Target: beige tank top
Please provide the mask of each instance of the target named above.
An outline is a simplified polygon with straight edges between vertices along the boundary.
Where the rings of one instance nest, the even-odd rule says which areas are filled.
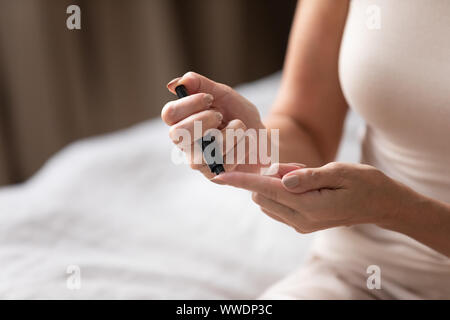
[[[362,162],[375,166],[393,178],[432,198],[450,203],[450,0],[352,0],[341,47],[339,70],[342,89],[350,107],[363,117],[367,124],[362,146]],[[443,289],[435,297],[450,296],[450,259],[406,236],[373,226],[363,225],[350,228],[339,228],[328,231],[319,236],[317,250],[337,258],[345,256],[348,262],[352,259],[365,259],[368,264],[382,264],[385,270],[398,280],[411,284],[412,277],[416,277],[414,285],[431,290],[436,286]]]

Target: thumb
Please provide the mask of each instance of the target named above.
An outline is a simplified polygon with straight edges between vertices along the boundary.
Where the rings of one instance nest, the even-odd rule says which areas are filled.
[[[226,93],[226,86],[220,83],[215,82],[201,75],[194,72],[188,72],[181,77],[173,80],[167,84],[167,88],[174,94],[176,95],[175,88],[180,85],[184,85],[189,95],[200,93],[208,93],[214,96],[215,99],[217,99],[225,93]]]
[[[318,168],[309,168],[292,171],[282,177],[282,184],[285,189],[291,192],[298,193],[303,193],[309,191],[321,189],[337,189],[342,187],[342,183],[341,164],[328,164]]]
[[[264,175],[280,178],[281,179],[282,177],[290,172],[303,168],[307,167],[306,166],[305,164],[297,163],[272,163],[270,167],[261,169],[261,174]]]

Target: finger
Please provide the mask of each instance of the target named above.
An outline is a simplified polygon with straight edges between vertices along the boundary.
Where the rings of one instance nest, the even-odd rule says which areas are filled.
[[[228,123],[226,127],[221,130],[223,141],[224,150],[223,155],[228,153],[235,148],[235,146],[239,144],[245,137],[245,131],[247,130],[247,126],[239,119],[234,119]]]
[[[203,93],[200,93],[185,97],[181,99],[168,102],[162,109],[161,116],[164,122],[169,125],[173,125],[189,116],[204,110],[207,110],[212,104],[214,99],[212,95]]]
[[[298,193],[303,193],[309,191],[321,189],[338,189],[343,187],[343,177],[345,169],[343,165],[332,163],[319,168],[308,168],[292,171],[282,177],[282,184],[285,189],[291,192]]]
[[[174,94],[176,95],[175,88],[180,85],[185,85],[187,92],[191,95],[197,93],[208,93],[212,95],[217,99],[219,99],[228,92],[228,87],[220,83],[215,82],[201,75],[194,72],[187,72],[183,77],[172,80],[166,87]]]
[[[275,214],[264,208],[260,208],[261,211],[265,213],[265,214],[271,218],[284,224],[288,224],[289,225],[286,221],[279,217]]]
[[[226,127],[221,131],[223,139],[223,158],[226,171],[231,171],[240,164],[245,163],[248,151],[246,147],[245,140],[245,131],[247,130],[247,126],[239,119],[234,119],[228,123]]]
[[[307,167],[306,166],[306,165],[298,163],[274,163],[269,167],[265,169],[263,169],[262,175],[277,177],[281,179],[283,176],[292,171]]]
[[[245,189],[254,192],[260,193],[268,198],[285,205],[295,203],[295,197],[297,196],[286,191],[282,185],[281,180],[277,178],[259,175],[251,173],[237,172],[230,172],[221,174],[213,179],[215,183],[230,185],[239,188]]]
[[[174,125],[170,127],[169,135],[173,142],[177,144],[181,143],[184,147],[192,144],[202,137],[197,137],[198,133],[194,131],[195,127],[201,124],[201,135],[204,136],[207,130],[217,128],[221,125],[223,117],[221,113],[213,110],[206,110],[192,115],[186,118]],[[183,140],[180,143],[179,138],[183,136]],[[186,142],[184,139],[188,139]]]
[[[181,80],[181,77],[177,77],[168,82],[166,86],[168,89],[168,90],[175,94],[176,94],[175,90],[174,90],[177,86],[178,85],[178,81]]]
[[[192,155],[190,159],[190,166],[192,169],[201,171],[202,173],[210,179],[216,176],[215,174],[210,174],[212,173],[203,156],[203,154],[197,154],[195,150],[190,154]],[[222,164],[224,168],[225,172],[231,172],[238,166],[237,161],[230,164],[226,164],[224,163]]]
[[[216,140],[220,141],[219,144],[222,148],[221,155],[222,153],[222,163],[226,172],[232,171],[240,164],[245,163],[246,158],[247,154],[245,148],[243,153],[238,150],[236,150],[237,146],[245,139],[245,135],[233,135],[228,133],[232,132],[236,132],[238,130],[242,130],[243,133],[247,128],[243,122],[238,119],[236,119],[229,122],[225,128],[221,130],[221,134]],[[195,159],[199,159],[197,154],[197,158]],[[198,165],[195,167],[199,167]]]
[[[262,195],[257,193],[252,193],[252,199],[255,203],[259,205],[264,212],[269,212],[279,218],[283,222],[288,225],[293,227],[299,232],[303,233],[307,233],[339,226],[348,225],[348,219],[346,220],[338,219],[340,220],[331,220],[329,217],[322,221],[313,221],[305,216],[299,212],[289,207],[269,199]]]
[[[191,163],[190,166],[192,169],[198,171],[206,177],[207,179],[211,179],[215,177],[215,175],[209,168],[205,163],[199,164]]]
[[[205,162],[203,158],[202,159],[203,162],[200,163],[196,162],[191,162],[190,165],[191,169],[199,171],[206,177],[209,179],[213,179],[216,176],[216,174],[212,172],[210,168]],[[230,171],[233,169],[233,166],[231,166],[223,165],[225,170],[225,172]],[[213,180],[212,180],[212,182],[216,182]]]
[[[297,212],[291,208],[279,203],[272,200],[257,192],[252,192],[252,200],[261,207],[273,213],[283,220],[288,222],[293,223],[294,219],[297,214]]]
[[[233,171],[240,162],[245,159],[246,154],[240,155],[236,152],[234,152],[237,143],[240,143],[238,138],[238,142],[234,141],[235,136],[228,135],[228,141],[226,132],[230,130],[234,131],[239,129],[246,130],[245,124],[240,120],[236,119],[229,122],[225,128],[221,130],[221,134],[219,138],[219,145],[223,147],[222,153],[220,154],[224,155],[222,159],[224,168],[226,172]],[[201,148],[195,148],[195,145],[192,145],[188,154],[189,161],[192,169],[201,171],[207,177],[212,178],[216,175],[210,175],[211,172],[209,168],[206,164],[202,153]],[[186,146],[183,151],[188,152]]]
[[[310,233],[316,231],[321,230],[323,229],[314,230],[316,229],[304,228],[303,226],[299,226],[297,221],[289,221],[285,220],[278,216],[273,212],[269,211],[268,209],[262,208],[261,207],[261,211],[262,211],[267,215],[275,220],[276,220],[286,225],[291,227],[298,232],[304,234]],[[322,228],[326,230],[327,227]]]

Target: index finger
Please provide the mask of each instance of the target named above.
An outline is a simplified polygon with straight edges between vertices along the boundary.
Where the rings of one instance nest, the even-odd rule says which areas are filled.
[[[161,113],[161,117],[165,123],[169,125],[173,125],[189,116],[207,109],[210,108],[213,102],[214,98],[213,96],[209,94],[200,93],[198,94],[191,95],[178,100],[170,101],[164,105]]]
[[[295,195],[285,190],[280,179],[278,178],[249,173],[239,172],[231,172],[227,173],[223,173],[210,180],[220,184],[224,184],[259,193],[270,199],[290,207],[295,202]]]

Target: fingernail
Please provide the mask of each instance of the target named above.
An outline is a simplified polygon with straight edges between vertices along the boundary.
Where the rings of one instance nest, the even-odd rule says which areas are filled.
[[[219,122],[221,122],[223,120],[223,116],[220,112],[216,112],[216,116]]]
[[[182,78],[178,77],[172,80],[167,84],[167,88],[172,89],[171,87]]]
[[[299,177],[296,175],[289,175],[291,176],[286,176],[282,178],[282,183],[283,183],[285,187],[290,189],[296,187],[299,183]]]
[[[261,174],[264,175],[269,176],[276,175],[279,171],[279,165],[278,163],[274,163]]]
[[[204,96],[204,100],[207,107],[211,106],[213,101],[214,101],[214,97],[210,94],[205,94]]]

